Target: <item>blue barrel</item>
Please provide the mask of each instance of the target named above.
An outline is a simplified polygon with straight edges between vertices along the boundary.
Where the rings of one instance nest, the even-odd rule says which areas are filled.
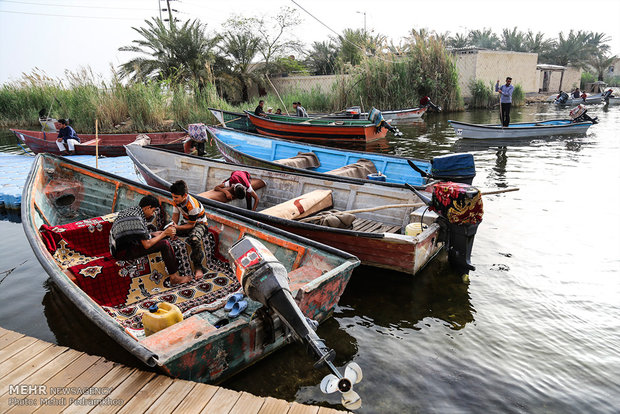
[[[385,182],[387,178],[388,177],[380,173],[373,173],[367,175],[367,179],[374,181],[378,181]]]

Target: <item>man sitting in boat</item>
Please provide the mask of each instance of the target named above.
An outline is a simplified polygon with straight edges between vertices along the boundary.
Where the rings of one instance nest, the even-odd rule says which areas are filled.
[[[573,92],[572,96],[573,98],[577,98],[577,99],[581,97],[581,93],[579,88],[577,87]]]
[[[257,116],[264,116],[265,114],[265,112],[263,108],[264,106],[264,100],[260,100],[258,105],[255,109],[254,114]]]
[[[75,152],[75,144],[79,144],[80,140],[77,134],[73,128],[67,124],[67,120],[63,119],[58,119],[56,126],[59,133],[57,138],[56,143],[59,149],[63,155],[73,155]],[[67,152],[66,146],[69,148]]]
[[[296,116],[301,117],[307,118],[309,117],[307,112],[305,108],[301,105],[301,102],[293,102],[293,107],[296,111]]]
[[[176,207],[172,217],[173,227],[175,227],[180,236],[188,236],[188,242],[191,247],[191,253],[190,258],[194,266],[196,279],[201,279],[207,270],[202,265],[204,255],[202,246],[204,238],[208,237],[207,217],[203,206],[197,199],[188,194],[188,189],[187,184],[182,179],[172,184],[169,191],[171,192],[174,206]],[[184,224],[178,224],[180,215],[184,220]]]
[[[246,171],[237,170],[232,173],[229,179],[218,185],[214,189],[215,191],[219,191],[225,194],[227,200],[238,199],[246,199],[246,207],[255,211],[259,202],[259,198],[251,183],[252,180],[250,174]],[[255,199],[252,207],[251,198]]]
[[[146,195],[140,201],[138,207],[133,207],[120,211],[110,230],[109,241],[110,251],[113,257],[119,260],[131,260],[157,252],[161,254],[172,285],[177,285],[191,281],[191,277],[180,277],[178,270],[178,266],[172,246],[166,237],[174,237],[177,229],[173,226],[167,227],[164,231],[154,232],[149,232],[147,223],[153,216],[156,209],[161,207],[158,201],[153,195]]]

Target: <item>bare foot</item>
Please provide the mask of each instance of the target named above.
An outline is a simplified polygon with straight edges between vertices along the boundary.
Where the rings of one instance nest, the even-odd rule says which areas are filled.
[[[178,272],[170,276],[170,282],[172,286],[175,286],[180,284],[187,283],[192,281],[192,277],[191,276],[181,277],[178,273]]]
[[[203,273],[202,269],[197,269],[195,273],[195,277],[194,278],[195,280],[199,280],[203,278],[204,277],[204,273]]]

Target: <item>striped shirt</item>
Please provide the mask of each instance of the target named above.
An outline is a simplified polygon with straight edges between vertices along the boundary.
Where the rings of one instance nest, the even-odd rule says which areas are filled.
[[[179,205],[174,204],[179,214],[183,217],[186,222],[190,224],[199,223],[207,224],[207,220],[205,211],[201,203],[192,196],[188,194],[186,200]]]

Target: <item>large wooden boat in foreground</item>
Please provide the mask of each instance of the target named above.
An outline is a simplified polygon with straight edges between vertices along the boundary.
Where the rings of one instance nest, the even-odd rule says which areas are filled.
[[[138,204],[142,195],[153,194],[163,205],[153,224],[160,229],[172,212],[170,193],[134,182],[49,154],[38,154],[23,189],[22,217],[25,234],[37,258],[58,288],[95,324],[119,344],[146,364],[155,367],[172,376],[203,382],[218,382],[234,374],[286,344],[290,337],[281,319],[259,302],[247,299],[248,307],[234,319],[223,308],[231,294],[242,291],[235,276],[228,251],[238,241],[250,237],[261,242],[283,265],[290,281],[290,290],[303,315],[321,322],[331,314],[345,288],[358,259],[347,253],[300,237],[227,211],[219,210],[210,202],[204,200],[209,230],[203,265],[209,269],[204,278],[177,286],[171,286],[160,255],[156,253],[134,261],[117,261],[110,256],[108,244],[109,231],[118,211]],[[167,302],[178,306],[184,316],[183,320],[149,336],[145,336],[141,316],[152,304]],[[175,250],[182,274],[192,274],[193,270],[187,268],[189,247],[182,241],[177,241]]]
[[[363,264],[400,271],[412,275],[420,271],[444,246],[439,237],[439,226],[436,222],[437,216],[421,207],[421,200],[410,190],[402,186],[387,186],[336,176],[325,178],[306,174],[277,171],[264,168],[235,165],[220,161],[148,147],[128,146],[127,153],[148,184],[161,188],[169,188],[170,183],[183,178],[188,184],[191,193],[213,199],[212,204],[222,208],[344,250],[359,257]],[[249,172],[253,180],[263,181],[256,190],[260,200],[258,211],[247,210],[245,200],[233,200],[228,203],[222,192],[208,191],[226,180],[235,169]],[[290,211],[276,206],[297,205],[303,204],[303,209],[309,210],[311,206],[304,201],[318,192],[329,193],[327,204],[322,204],[319,209],[329,209],[333,222],[323,219],[312,220],[312,214],[308,218],[292,219]],[[423,217],[425,230],[416,235],[405,235],[405,227],[412,223],[421,223]],[[331,227],[342,224],[337,218],[347,211],[354,211],[347,216],[352,222],[344,228]]]

